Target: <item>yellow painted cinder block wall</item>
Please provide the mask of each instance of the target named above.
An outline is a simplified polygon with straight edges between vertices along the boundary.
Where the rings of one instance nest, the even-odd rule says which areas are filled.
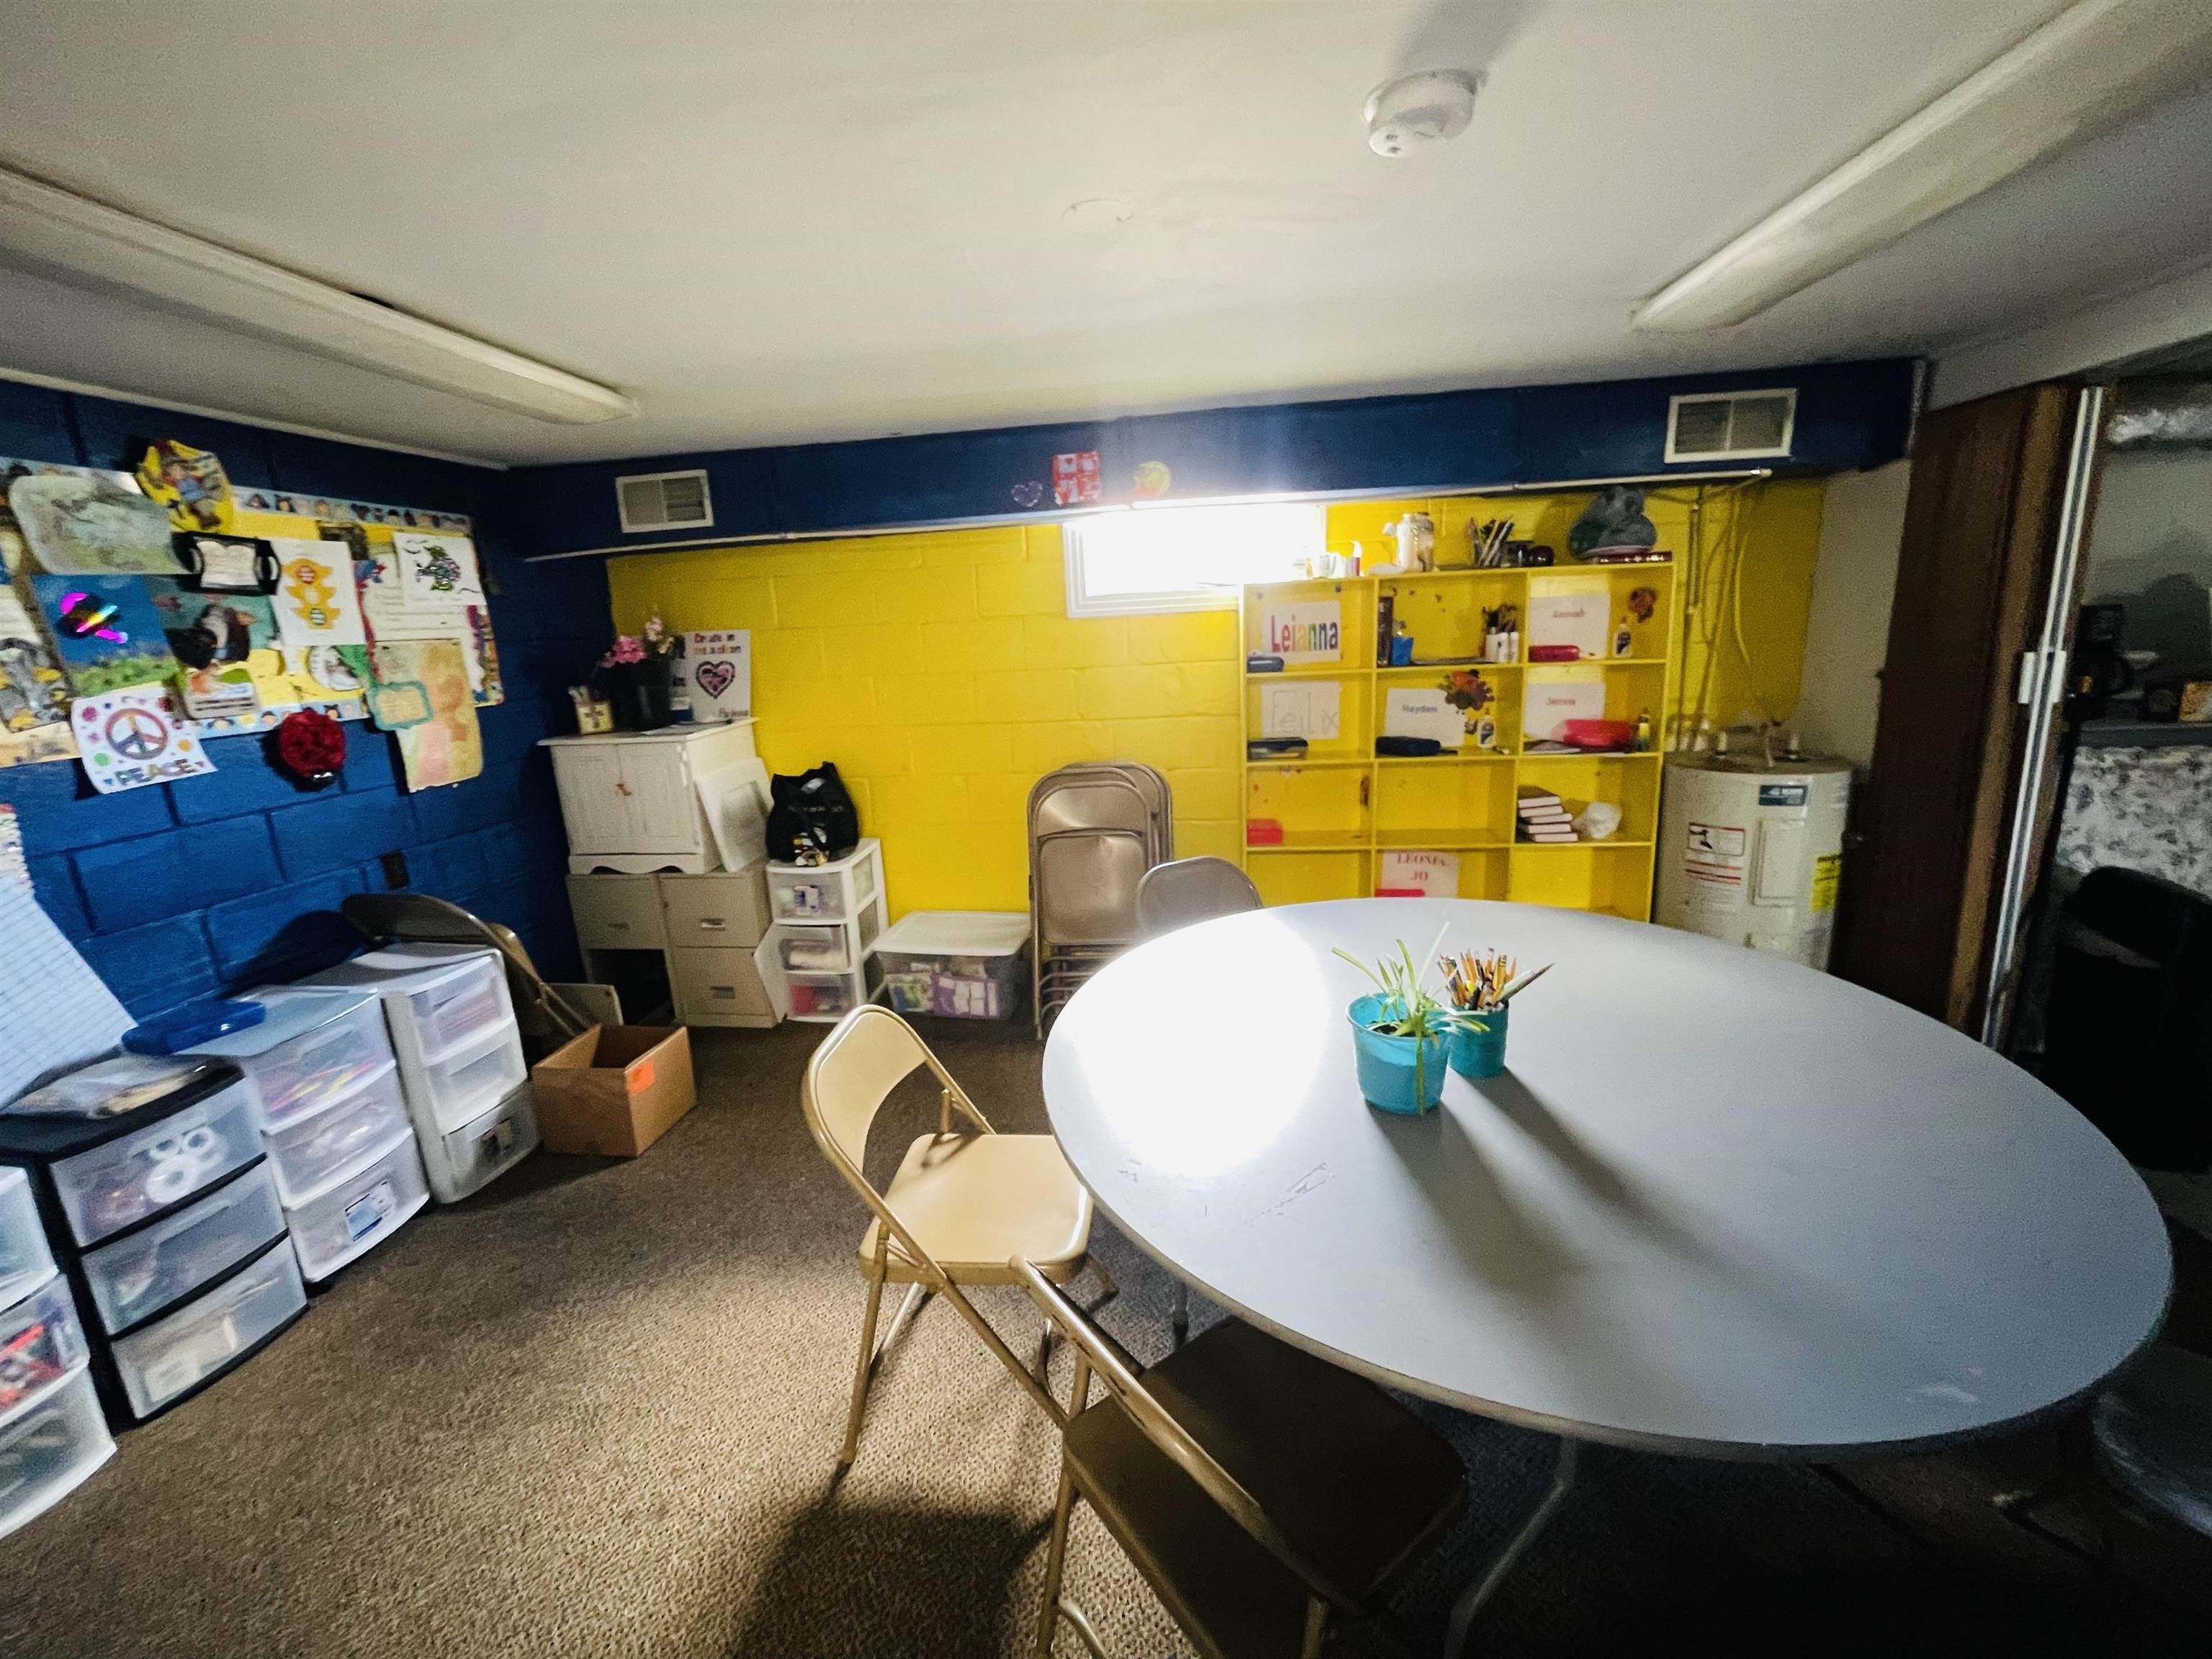
[[[1239,719],[1241,668],[1233,611],[1075,621],[1066,617],[1060,530],[1043,525],[853,538],[769,548],[723,548],[631,556],[609,562],[616,624],[633,634],[655,612],[676,630],[746,628],[752,634],[757,738],[770,769],[788,774],[832,759],[852,788],[866,832],[882,838],[892,910],[1027,908],[1026,795],[1042,774],[1072,761],[1128,757],[1159,768],[1174,789],[1178,854],[1237,857],[1243,776]],[[1778,720],[1796,702],[1823,486],[1794,481],[1706,494],[1699,554],[1692,560],[1692,491],[1655,493],[1647,507],[1692,600],[1680,681],[1693,723],[1699,690],[1717,725],[1762,704]],[[1385,554],[1382,525],[1410,505],[1436,514],[1443,560],[1463,562],[1465,522],[1510,513],[1519,535],[1560,548],[1588,494],[1557,497],[1345,503],[1329,508],[1328,545]],[[1741,625],[1718,578],[1741,527],[1743,565]]]
[[[1071,761],[1127,757],[1159,768],[1174,790],[1177,853],[1236,856],[1242,781],[1235,615],[1227,611],[1076,620],[1066,617],[1060,531],[1048,526],[854,538],[769,549],[737,548],[633,556],[609,563],[616,625],[633,634],[656,611],[673,629],[750,629],[752,637],[757,738],[770,770],[789,773],[831,759],[851,787],[866,833],[881,837],[892,910],[1027,908],[1026,798],[1040,775]]]

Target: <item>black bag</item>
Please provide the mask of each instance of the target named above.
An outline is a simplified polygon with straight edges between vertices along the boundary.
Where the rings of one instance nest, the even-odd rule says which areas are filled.
[[[828,763],[797,776],[775,775],[770,783],[772,803],[765,822],[768,854],[772,860],[786,863],[817,863],[840,860],[855,850],[860,837],[857,810],[834,764]]]

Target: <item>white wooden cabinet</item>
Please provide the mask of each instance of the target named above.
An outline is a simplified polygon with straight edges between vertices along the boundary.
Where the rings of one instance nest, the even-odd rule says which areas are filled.
[[[553,738],[542,740],[552,755],[574,874],[607,872],[642,874],[667,869],[699,874],[724,867],[715,822],[737,806],[738,817],[751,813],[765,793],[765,780],[757,759],[750,720],[709,726],[678,726],[655,732]]]

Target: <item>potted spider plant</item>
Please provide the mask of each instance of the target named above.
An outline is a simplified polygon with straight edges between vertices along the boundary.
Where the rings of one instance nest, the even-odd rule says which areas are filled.
[[[1352,1029],[1358,1082],[1363,1096],[1372,1108],[1397,1114],[1415,1115],[1434,1109],[1440,1102],[1450,1043],[1466,1019],[1424,988],[1415,957],[1401,939],[1395,957],[1385,954],[1370,964],[1339,948],[1334,953],[1359,969],[1377,988],[1352,1001],[1346,1013]],[[1434,960],[1443,937],[1442,932],[1421,962]]]

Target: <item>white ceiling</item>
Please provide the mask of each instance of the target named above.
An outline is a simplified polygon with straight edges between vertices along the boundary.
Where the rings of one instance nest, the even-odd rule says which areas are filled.
[[[1919,351],[1990,334],[2212,252],[2212,90],[2015,179],[1735,331],[1688,339],[1632,334],[1632,305],[2055,12],[2058,0],[1653,0],[1624,3],[343,3],[341,0],[0,0],[0,161],[618,386],[640,399],[641,418],[603,427],[550,427],[100,295],[0,270],[0,366],[477,457],[535,461],[985,426],[1146,410]],[[1388,162],[1364,148],[1360,106],[1374,84],[1408,68],[1486,67],[1491,77],[1468,132],[1442,150]],[[1062,222],[1071,204],[1099,197],[1128,204],[1127,222],[1101,232]]]

